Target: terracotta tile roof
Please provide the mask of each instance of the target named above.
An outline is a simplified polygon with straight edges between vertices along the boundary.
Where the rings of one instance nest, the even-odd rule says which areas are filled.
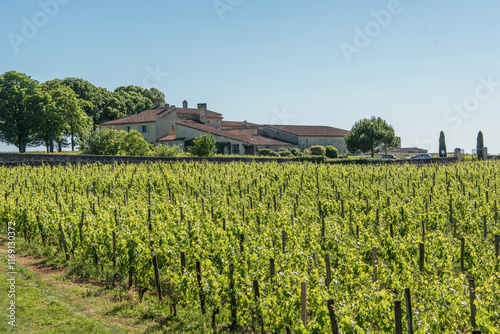
[[[199,109],[191,108],[175,108],[177,111],[179,117],[185,115],[192,115],[194,114],[199,115],[200,111]],[[221,118],[222,116],[222,114],[207,110],[207,118]]]
[[[140,123],[153,122],[175,110],[177,110],[178,116],[179,117],[190,115],[199,115],[199,109],[187,108],[181,108],[171,107],[168,109],[161,107],[153,109],[146,110],[139,113],[103,123],[100,125],[114,125],[121,124]],[[222,115],[213,111],[207,110],[207,118],[222,118]]]
[[[243,127],[245,126],[245,123],[241,121],[222,121],[222,127],[239,127],[237,128]],[[257,124],[248,122],[246,124],[249,128],[257,127],[261,127],[262,125]]]
[[[326,126],[312,126],[290,125],[265,125],[263,126],[301,136],[314,136],[337,137],[343,137],[347,135],[349,131],[332,127]]]
[[[217,135],[236,140],[257,146],[292,146],[292,144],[285,142],[257,135],[243,134],[237,134],[233,132],[222,130],[217,129],[209,125],[192,122],[178,122],[175,124],[188,127]]]
[[[121,124],[140,123],[155,122],[155,121],[171,112],[174,109],[166,109],[161,107],[154,109],[146,110],[139,113],[128,116],[114,120],[103,123],[100,125],[112,125]]]
[[[157,142],[167,141],[182,140],[182,138],[177,138],[176,134],[171,134],[166,136],[165,136],[157,140]]]

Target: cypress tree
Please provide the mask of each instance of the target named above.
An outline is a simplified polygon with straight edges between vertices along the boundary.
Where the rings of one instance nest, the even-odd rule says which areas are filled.
[[[440,132],[439,143],[439,157],[445,157],[447,156],[446,149],[445,136],[443,131]]]
[[[477,138],[477,152],[478,160],[482,160],[483,158],[483,150],[484,146],[483,135],[481,131],[479,131]]]

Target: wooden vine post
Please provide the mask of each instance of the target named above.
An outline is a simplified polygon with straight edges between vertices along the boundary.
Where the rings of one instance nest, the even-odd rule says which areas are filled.
[[[405,288],[405,300],[406,304],[407,322],[408,332],[409,334],[413,334],[414,333],[413,328],[412,309],[411,299],[410,290],[409,288]]]
[[[185,252],[181,252],[180,255],[181,269],[181,271],[183,274],[186,267],[186,265]]]
[[[333,334],[339,334],[338,322],[337,322],[335,313],[334,308],[334,301],[333,299],[329,299],[327,302],[328,312],[329,310],[329,315],[332,331]]]
[[[283,231],[282,234],[282,250],[284,254],[286,251],[286,240],[287,236],[285,231]]]
[[[475,281],[474,279],[470,279],[469,282],[469,290],[470,302],[471,320],[471,324],[474,329],[476,326],[476,305],[474,304],[475,300],[475,295],[476,297],[475,290]]]
[[[259,303],[260,299],[259,285],[257,280],[254,280],[253,283],[254,297],[256,306],[257,314],[257,320],[260,325],[261,330],[261,334],[264,334],[264,324],[262,316],[262,312],[261,312]]]
[[[275,274],[275,262],[273,258],[271,258],[270,261],[270,278],[271,284],[273,279],[273,278]]]
[[[235,328],[237,324],[236,293],[235,289],[234,270],[234,265],[230,263],[229,270],[229,292],[230,296],[231,314],[231,328]]]
[[[425,251],[425,245],[422,243],[420,243],[419,246],[419,265],[420,271],[423,271],[424,269]]]
[[[325,256],[326,275],[326,279],[325,283],[328,290],[329,287],[331,282],[331,274],[330,261],[330,257],[327,253]]]
[[[301,317],[304,327],[307,328],[307,283],[305,282],[301,282]]]
[[[61,241],[65,254],[66,260],[69,261],[70,259],[67,247],[65,236],[61,223],[60,222],[58,223],[59,227],[61,236]]]
[[[112,243],[113,261],[113,271],[117,270],[116,269],[116,234],[114,230],[112,233]]]
[[[395,309],[395,333],[398,334],[403,334],[402,325],[402,320],[401,305],[401,301],[394,301]]]
[[[162,300],[162,291],[160,279],[158,264],[156,251],[155,253],[153,250],[153,263],[155,279],[157,288],[158,296],[158,297],[161,303]]]
[[[496,258],[498,258],[500,254],[500,237],[499,235],[495,235],[495,254]]]
[[[197,279],[200,290],[200,302],[202,313],[203,314],[205,314],[205,299],[202,286],[202,274],[201,263],[200,261],[196,261],[196,265]]]
[[[465,238],[462,237],[460,240],[461,244],[460,249],[460,261],[461,271],[463,272],[465,270],[464,261],[465,243]]]

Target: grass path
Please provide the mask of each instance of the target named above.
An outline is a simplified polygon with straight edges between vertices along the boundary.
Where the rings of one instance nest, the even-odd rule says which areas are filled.
[[[15,289],[16,327],[9,325],[8,312],[7,308],[12,299],[7,296],[9,290],[7,256],[7,242],[6,238],[0,238],[0,333],[152,333],[161,331],[157,323],[152,320],[139,320],[132,304],[126,300],[117,301],[116,293],[95,282],[70,280],[65,276],[65,269],[55,268],[49,264],[47,259],[16,254],[16,267],[17,271]]]

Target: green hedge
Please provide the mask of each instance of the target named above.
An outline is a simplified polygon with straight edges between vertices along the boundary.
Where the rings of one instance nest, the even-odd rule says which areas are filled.
[[[227,148],[228,150],[228,154],[231,154],[231,143],[229,142],[217,142],[216,145],[216,149],[217,149],[216,153],[219,154],[224,154],[224,149]]]
[[[291,161],[298,162],[303,162],[322,163],[326,163],[327,161],[326,157],[324,156],[299,156],[291,159]]]

